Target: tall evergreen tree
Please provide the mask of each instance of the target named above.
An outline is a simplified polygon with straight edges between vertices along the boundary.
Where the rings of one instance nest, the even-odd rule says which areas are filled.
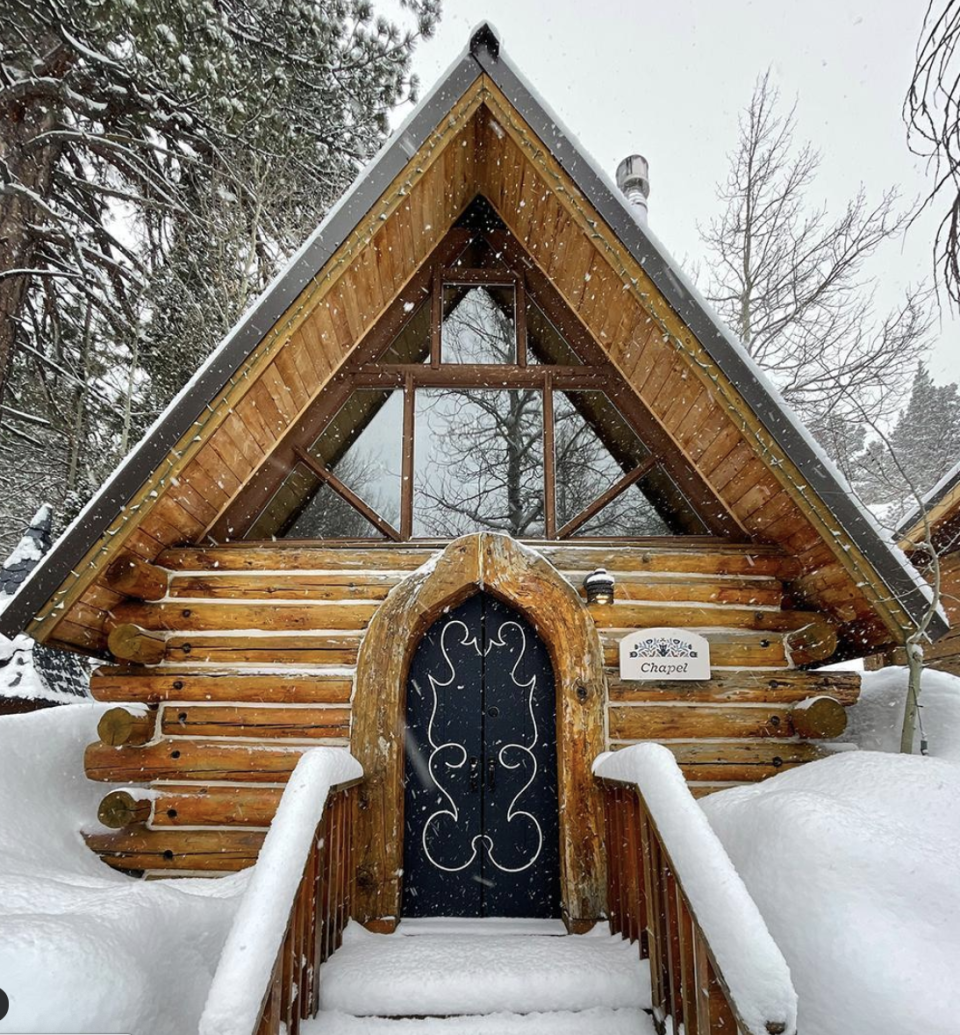
[[[860,463],[864,498],[870,503],[887,505],[892,525],[918,504],[916,496],[925,494],[960,459],[960,392],[956,383],[936,385],[925,365],[921,363],[914,377],[909,399],[889,436],[889,449],[877,439],[872,442]]]
[[[82,503],[122,452],[334,201],[382,140],[391,108],[415,92],[409,59],[417,38],[431,33],[439,15],[439,0],[401,0],[412,23],[405,28],[376,15],[369,0],[8,0],[0,6],[0,466],[0,545],[15,532],[41,496]]]

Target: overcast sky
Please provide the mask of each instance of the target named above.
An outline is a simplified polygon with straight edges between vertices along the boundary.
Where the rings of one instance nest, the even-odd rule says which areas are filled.
[[[920,196],[928,182],[924,165],[907,151],[901,111],[926,0],[658,0],[551,0],[443,0],[443,19],[436,37],[417,50],[413,66],[428,89],[464,48],[471,29],[484,18],[495,25],[510,56],[595,160],[612,174],[619,160],[631,153],[643,153],[651,163],[650,224],[676,259],[694,260],[701,254],[696,224],[708,221],[715,210],[715,183],[725,175],[726,157],[736,139],[738,114],[749,99],[756,76],[769,66],[787,104],[797,100],[798,137],[809,139],[824,155],[813,199],[837,210],[863,183],[871,197],[897,183],[909,199]],[[937,220],[928,216],[915,225],[902,245],[889,244],[873,270],[884,277],[879,307],[893,308],[900,286],[931,278],[931,241]],[[960,379],[960,320],[946,314],[931,367],[939,381]]]

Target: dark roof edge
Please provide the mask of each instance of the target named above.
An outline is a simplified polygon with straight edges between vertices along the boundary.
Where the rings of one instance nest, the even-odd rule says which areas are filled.
[[[502,50],[495,55],[478,48],[477,59],[500,90],[508,98],[609,225],[725,374],[735,385],[774,439],[802,472],[817,495],[823,500],[913,622],[920,624],[929,608],[929,587],[898,548],[886,540],[871,518],[854,498],[831,461],[815,443],[788,406],[750,360],[742,348],[656,238],[636,221],[628,201],[603,172],[582,152],[575,138],[542,100]],[[946,632],[949,625],[936,613],[929,626],[932,639]]]
[[[25,628],[183,436],[227,383],[290,305],[373,208],[390,182],[398,175],[481,73],[481,69],[468,50],[454,63],[391,136],[328,215],[161,414],[139,444],[128,454],[19,588],[0,617],[0,633],[12,637]]]
[[[397,175],[466,90],[484,70],[526,120],[649,275],[657,287],[748,402],[766,428],[803,473],[913,621],[919,623],[929,606],[922,578],[894,545],[887,543],[846,489],[831,462],[819,452],[791,411],[782,403],[656,239],[637,224],[623,196],[583,153],[573,137],[507,58],[491,25],[483,23],[472,33],[469,47],[392,136],[318,228],[161,415],[135,450],[128,455],[19,589],[0,618],[0,632],[11,637],[27,625],[203,411],[283,313],[378,201],[387,184]],[[947,624],[936,614],[931,624],[932,639],[946,631]]]
[[[960,462],[955,467],[948,471],[931,489],[923,498],[920,504],[904,520],[897,530],[897,536],[903,540],[920,521],[924,513],[929,513],[960,484]]]

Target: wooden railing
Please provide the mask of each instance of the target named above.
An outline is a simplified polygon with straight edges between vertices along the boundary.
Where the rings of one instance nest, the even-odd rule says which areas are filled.
[[[349,915],[354,875],[351,858],[355,797],[353,790],[362,774],[359,764],[344,749],[318,748],[305,753],[292,774],[229,933],[199,1024],[199,1035],[298,1035],[302,1021],[317,1014],[320,966],[340,944]]]
[[[768,931],[758,909],[690,791],[671,753],[660,745],[643,744],[601,757],[593,768],[604,786],[608,877],[608,914],[612,932],[639,943],[641,957],[649,958],[654,1018],[659,1033],[682,1030],[688,1035],[794,1035],[796,1031],[796,997],[786,963]]]

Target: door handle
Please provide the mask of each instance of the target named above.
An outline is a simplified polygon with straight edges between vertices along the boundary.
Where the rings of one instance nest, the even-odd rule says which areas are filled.
[[[469,786],[471,793],[478,793],[479,789],[479,776],[480,760],[476,757],[470,757]]]
[[[495,759],[491,757],[488,761],[487,766],[487,785],[489,790],[495,790],[496,774],[496,763]]]

